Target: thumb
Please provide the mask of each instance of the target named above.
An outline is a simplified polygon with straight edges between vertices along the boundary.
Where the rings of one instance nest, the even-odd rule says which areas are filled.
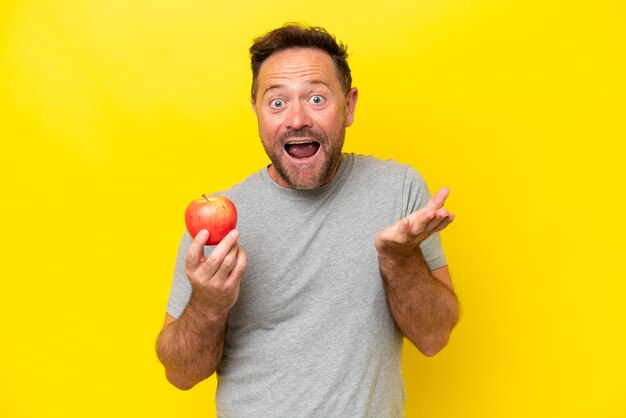
[[[198,265],[201,261],[204,255],[204,247],[209,237],[209,233],[207,230],[203,229],[196,234],[188,248],[187,255],[186,259],[187,265],[194,266]]]
[[[410,220],[406,217],[399,220],[394,231],[393,235],[391,240],[397,243],[406,243],[409,238],[410,224]]]

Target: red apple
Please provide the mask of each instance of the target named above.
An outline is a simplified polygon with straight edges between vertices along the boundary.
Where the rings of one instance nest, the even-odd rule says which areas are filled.
[[[209,238],[206,245],[214,245],[218,243],[232,230],[236,227],[237,219],[237,211],[235,206],[232,201],[223,196],[207,196],[203,194],[203,199],[198,199],[191,202],[188,206],[185,212],[185,220],[187,230],[193,239],[201,229],[205,229],[209,231]]]

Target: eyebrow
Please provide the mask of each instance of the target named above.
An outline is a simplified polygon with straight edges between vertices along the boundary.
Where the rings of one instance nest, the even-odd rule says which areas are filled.
[[[263,90],[263,97],[268,91],[272,90],[279,89],[286,87],[286,85],[277,83],[278,84],[272,84],[267,87]],[[314,79],[315,80],[310,80],[306,82],[309,85],[322,85],[328,88],[330,88],[330,86],[326,81]]]

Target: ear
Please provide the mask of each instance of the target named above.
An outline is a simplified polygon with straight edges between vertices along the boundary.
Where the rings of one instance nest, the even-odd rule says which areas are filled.
[[[256,116],[257,112],[256,107],[256,102],[254,98],[252,97],[251,96],[250,100],[252,108]]]
[[[354,116],[356,104],[358,100],[358,89],[355,87],[351,88],[351,89],[346,97],[346,106],[345,123],[345,127],[351,126],[354,120]]]

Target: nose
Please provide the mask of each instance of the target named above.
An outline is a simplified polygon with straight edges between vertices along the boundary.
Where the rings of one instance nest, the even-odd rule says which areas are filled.
[[[285,123],[286,123],[286,128],[295,129],[301,129],[305,127],[312,127],[312,123],[309,115],[305,105],[299,102],[294,102],[296,103],[292,103],[288,110]]]

